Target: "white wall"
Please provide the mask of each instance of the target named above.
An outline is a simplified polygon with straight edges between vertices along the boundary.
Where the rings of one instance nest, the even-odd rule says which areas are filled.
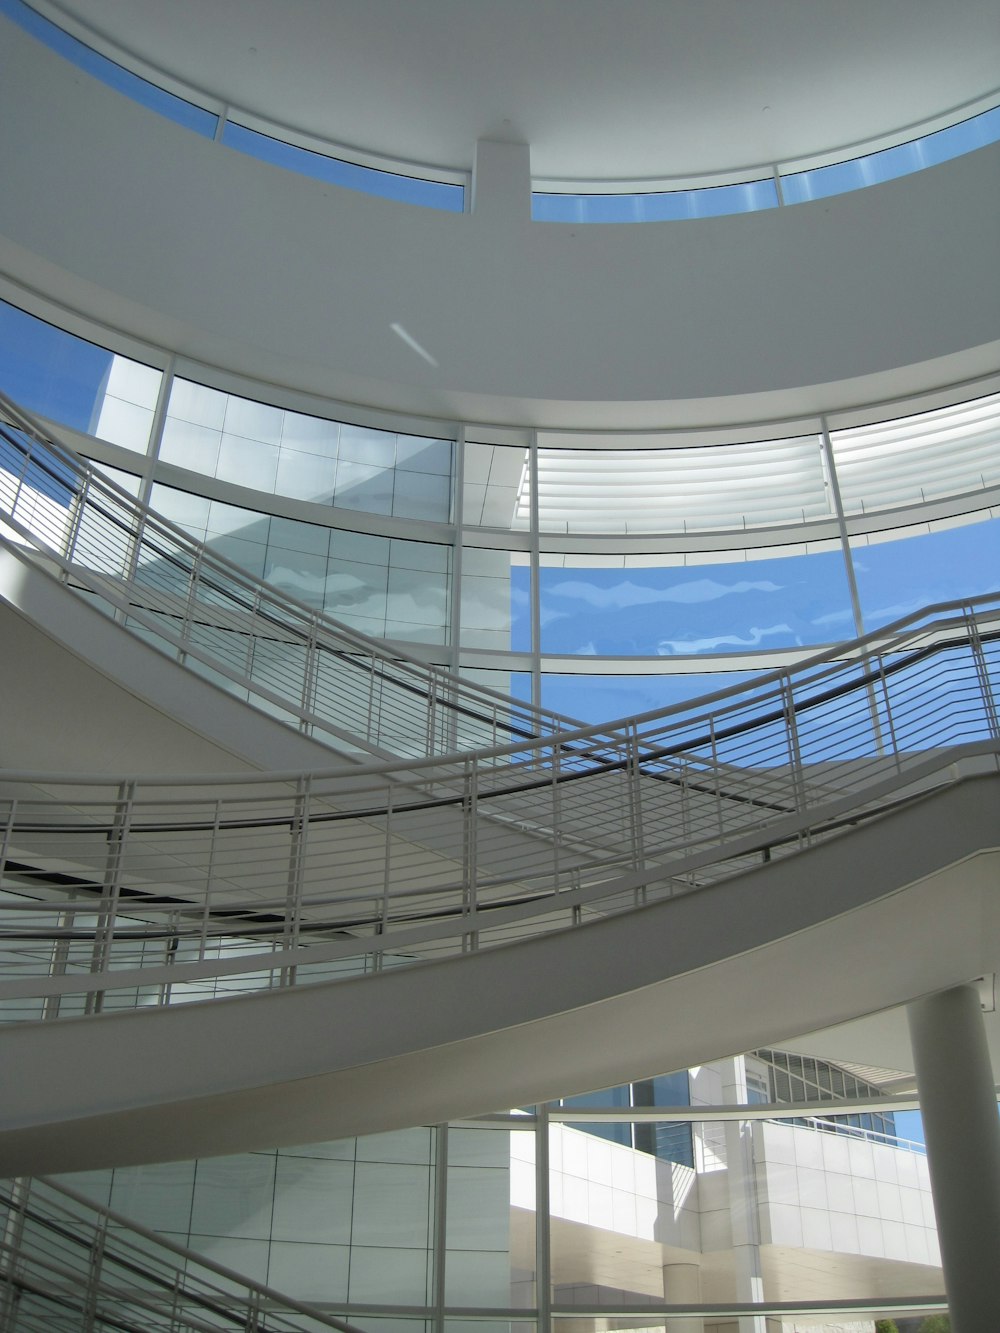
[[[761,1200],[762,1239],[765,1243],[868,1256],[937,1267],[940,1259],[926,1157],[906,1150],[791,1125],[763,1122],[755,1125],[755,1151]]]

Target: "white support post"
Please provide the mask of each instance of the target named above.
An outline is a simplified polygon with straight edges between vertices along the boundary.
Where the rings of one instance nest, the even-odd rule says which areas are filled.
[[[725,1134],[729,1203],[737,1300],[741,1302],[763,1302],[764,1293],[760,1248],[759,1204],[757,1194],[753,1148],[753,1124],[747,1120],[733,1120],[725,1123]],[[723,1063],[723,1102],[728,1105],[746,1105],[748,1101],[745,1058],[739,1055]],[[766,1333],[767,1324],[764,1316],[746,1315],[738,1318],[739,1333]]]
[[[967,984],[911,1003],[907,1010],[945,1282],[953,1333],[995,1333],[997,1326],[997,1262],[1000,1255],[1000,1120],[978,989]]]
[[[702,1297],[700,1265],[691,1263],[667,1263],[662,1268],[664,1299],[668,1305],[701,1304]],[[664,1333],[703,1333],[704,1323],[701,1317],[691,1316],[667,1320]]]

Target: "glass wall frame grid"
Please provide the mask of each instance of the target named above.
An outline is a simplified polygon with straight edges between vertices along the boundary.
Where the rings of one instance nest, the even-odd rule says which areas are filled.
[[[563,1246],[570,1223],[558,1179],[564,1172],[586,1170],[579,1155],[588,1143],[634,1161],[662,1162],[660,1155],[631,1141],[639,1121],[628,1116],[632,1095],[588,1127],[567,1123],[585,1104],[609,1100],[593,1094],[511,1113],[351,1140],[147,1167],[116,1168],[66,1177],[69,1185],[130,1218],[282,1292],[357,1323],[374,1319],[405,1320],[413,1330],[479,1328],[485,1320],[536,1326],[540,1333],[559,1327],[561,1318],[590,1314],[585,1279],[574,1275],[575,1256]],[[728,1108],[728,1120],[763,1131],[771,1122],[787,1125],[817,1148],[832,1137],[911,1154],[914,1146],[863,1122],[866,1086],[841,1092],[817,1086],[810,1102]],[[720,1140],[719,1106],[664,1104],[657,1098],[642,1108],[644,1119],[662,1112],[661,1125],[698,1130],[698,1166],[673,1165],[674,1187],[681,1188],[720,1168],[704,1158]],[[674,1299],[636,1287],[611,1290],[606,1276],[591,1295],[594,1311],[609,1306],[663,1323],[655,1308]],[[608,1216],[610,1233],[635,1250],[630,1263],[647,1265],[646,1285],[665,1281],[670,1265],[683,1261],[675,1239],[663,1238],[663,1270],[655,1263],[649,1243],[634,1241]],[[817,1100],[839,1113],[843,1132],[815,1119]],[[928,1303],[941,1295],[924,1273],[927,1290],[900,1292]],[[690,1298],[693,1313],[702,1302],[718,1310],[719,1293]],[[710,1245],[690,1252],[708,1265],[717,1253]],[[376,1274],[381,1274],[396,1299],[377,1296]],[[617,1125],[630,1129],[629,1140],[600,1133]],[[760,1298],[766,1306],[780,1299],[766,1287]],[[514,1184],[515,1161],[527,1169]],[[831,1297],[823,1313],[835,1314],[836,1299]],[[686,1205],[671,1193],[675,1210]]]
[[[552,442],[579,447],[588,437],[580,431],[537,431],[416,420],[381,410],[351,412],[313,395],[274,389],[125,338],[40,300],[32,300],[6,285],[18,308],[70,335],[155,368],[162,375],[147,449],[139,453],[74,430],[69,432],[75,446],[98,462],[139,476],[140,498],[149,499],[154,485],[166,485],[278,520],[390,541],[429,543],[448,556],[450,571],[445,613],[452,627],[438,645],[411,639],[421,656],[454,668],[496,672],[498,684],[511,672],[528,672],[537,700],[544,673],[569,670],[585,676],[613,672],[686,675],[715,670],[765,670],[798,659],[801,651],[736,649],[699,655],[604,652],[585,658],[547,648],[542,636],[541,575],[546,562],[638,569],[663,563],[707,570],[720,559],[746,560],[749,550],[774,556],[790,542],[808,555],[839,548],[852,587],[856,588],[855,558],[862,546],[1000,515],[1000,479],[983,477],[983,490],[937,495],[898,506],[845,512],[837,482],[836,442],[858,431],[880,434],[879,423],[960,410],[962,404],[996,395],[997,377],[922,395],[913,402],[858,407],[792,422],[758,423],[743,430],[716,428],[627,433],[616,438],[630,451],[643,440],[654,450],[715,449],[725,437],[736,447],[745,441],[799,437],[807,427],[815,434],[830,493],[826,513],[807,522],[743,528],[704,528],[696,532],[570,533],[539,531],[538,519],[517,530],[468,523],[457,458],[453,464],[450,522],[333,508],[293,497],[270,494],[176,466],[163,458],[162,442],[172,386],[186,379],[212,386],[211,391],[259,403],[277,400],[286,412],[311,414],[335,424],[346,420],[361,430],[465,442],[461,453],[486,438],[526,459],[531,504],[538,507],[538,468],[530,464]],[[462,635],[462,554],[476,551],[504,553],[527,564],[529,642],[523,647],[487,648]],[[853,636],[867,625],[855,604],[854,625],[808,647]],[[607,447],[607,431],[593,438]]]

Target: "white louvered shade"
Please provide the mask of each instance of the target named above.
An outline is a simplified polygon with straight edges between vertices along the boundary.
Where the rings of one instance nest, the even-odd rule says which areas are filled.
[[[847,515],[897,507],[1000,486],[1000,393],[961,404],[887,422],[831,432],[831,442],[844,509]]]
[[[539,524],[541,531],[573,533],[599,532],[643,533],[752,528],[808,521],[830,516],[831,511],[818,435],[768,441],[665,449],[604,450],[539,448]],[[518,519],[527,523],[528,496],[522,494]]]

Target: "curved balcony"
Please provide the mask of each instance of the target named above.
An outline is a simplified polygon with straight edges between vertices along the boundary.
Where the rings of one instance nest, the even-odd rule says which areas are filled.
[[[655,981],[684,986],[693,966],[705,978],[809,929],[833,930],[845,911],[872,908],[931,872],[945,873],[989,844],[990,788],[971,780],[997,767],[1000,598],[936,607],[743,686],[601,727],[567,728],[516,706],[486,715],[482,696],[415,663],[403,664],[426,716],[459,716],[441,735],[481,741],[494,728],[515,739],[463,753],[441,742],[434,756],[383,760],[325,772],[147,778],[4,773],[4,1012],[9,1059],[29,1061],[20,1082],[30,1102],[8,1122],[10,1150],[31,1152],[32,1119],[52,1116],[37,1066],[63,1067],[51,1042],[141,1043],[174,1080],[174,1053],[195,1066],[191,1037],[176,1037],[195,1020],[209,1064],[189,1076],[195,1101],[222,1095],[216,1073],[236,1097],[279,1097],[292,1135],[317,1114],[308,1095],[297,1119],[288,1109],[288,1077],[358,1077],[357,1063],[384,1069],[364,1095],[382,1097],[415,1056],[451,1049],[434,1095],[454,1097],[456,1073],[511,1025],[556,1023],[590,1005],[630,1005]],[[317,726],[316,708],[303,708],[300,676],[257,682],[233,668],[232,635],[246,658],[300,614],[264,586],[232,571],[21,421],[4,435],[22,465],[5,494],[5,545],[62,584],[64,597],[97,599],[118,623],[108,631],[152,637],[194,663],[301,725]],[[239,1050],[245,1005],[270,1001],[304,1035],[348,1004],[355,1019],[313,1063],[263,1074],[255,1044],[249,1070],[221,1075],[217,1049]],[[313,619],[313,654],[366,653],[361,677],[367,687],[399,666],[387,649]],[[836,999],[825,993],[813,1027],[906,998],[896,977],[867,1000],[841,976]],[[552,979],[513,1005],[507,967],[525,976],[523,950],[539,951],[534,967]],[[536,1097],[530,1086],[505,1091],[481,1080],[468,1109]],[[773,1007],[760,1009],[744,1048],[775,1040]],[[628,1073],[583,1059],[582,1086],[621,1081]],[[173,1105],[186,1152],[203,1150],[202,1132]],[[100,1111],[143,1126],[146,1113],[125,1099]],[[596,963],[625,947],[632,961],[627,980]],[[439,1108],[399,1102],[392,1113],[408,1124]],[[184,571],[185,586],[149,577],[150,565]],[[94,1152],[82,1107],[73,1152]],[[451,986],[466,997],[457,1029],[447,1000]],[[580,1032],[562,1041],[563,1060],[580,1059]],[[253,1115],[265,1139],[279,1130],[259,1106]],[[342,742],[363,708],[331,726]],[[861,870],[874,855],[887,863],[875,882]],[[979,894],[978,870],[961,882],[957,892]],[[963,948],[946,965],[977,971]],[[754,893],[753,926],[737,907]],[[254,1009],[252,1023],[270,1024],[272,1010]],[[670,963],[670,932],[685,945]],[[373,1109],[359,1093],[350,1114]],[[809,893],[796,866],[807,856]],[[110,1052],[87,1063],[106,1072]],[[711,939],[699,968],[697,939]],[[622,1057],[649,1062],[648,1049]]]

